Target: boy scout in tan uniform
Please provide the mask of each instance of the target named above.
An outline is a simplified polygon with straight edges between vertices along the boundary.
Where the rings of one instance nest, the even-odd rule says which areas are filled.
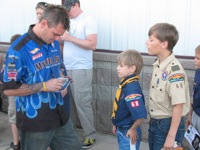
[[[174,54],[172,53],[169,57],[164,60],[160,65],[159,60],[159,58],[153,65],[153,73],[151,82],[150,89],[149,111],[151,118],[156,119],[168,118],[172,117],[173,111],[173,106],[177,104],[184,103],[183,108],[182,116],[184,116],[188,113],[189,107],[189,99],[190,99],[188,81],[186,74],[182,66],[179,61],[175,58]]]
[[[164,149],[162,150],[173,149],[175,141],[181,144],[184,137],[185,125],[184,116],[188,113],[190,105],[190,99],[188,81],[186,74],[183,67],[180,63],[175,57],[172,51],[178,40],[178,33],[176,29],[173,25],[165,23],[158,23],[151,27],[149,31],[149,38],[146,43],[148,50],[149,55],[156,55],[158,58],[153,65],[153,70],[152,79],[150,85],[149,107],[150,119],[151,117],[149,128],[149,146],[150,150],[159,150],[162,148]]]

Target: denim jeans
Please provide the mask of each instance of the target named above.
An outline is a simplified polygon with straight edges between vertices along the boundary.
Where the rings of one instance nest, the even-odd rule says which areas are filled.
[[[164,144],[170,128],[171,122],[171,118],[167,118],[165,119],[151,119],[149,125],[149,135],[148,139],[149,143],[149,149],[152,150],[161,150]],[[184,117],[182,117],[178,128],[175,140],[178,143],[182,144],[183,138],[184,140],[185,125],[185,121]]]
[[[82,146],[79,139],[78,135],[77,135],[72,123],[71,119],[69,119],[69,120],[66,124],[59,128],[43,132],[26,132],[20,131],[21,141],[21,145],[20,145],[22,150],[47,150],[48,146],[52,147],[51,148],[51,150],[82,150]]]
[[[125,126],[127,127],[117,128],[116,135],[117,133],[118,142],[119,150],[130,150],[130,138],[127,138],[126,135],[127,131],[129,130],[131,126]],[[140,150],[139,149],[141,138],[141,130],[139,126],[137,129],[137,131],[138,139],[136,143],[136,150]]]

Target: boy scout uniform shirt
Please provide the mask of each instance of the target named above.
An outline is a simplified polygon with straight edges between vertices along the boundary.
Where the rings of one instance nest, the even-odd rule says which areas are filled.
[[[172,117],[173,109],[173,105],[180,104],[184,103],[183,109],[182,116],[184,116],[188,113],[190,106],[190,99],[188,81],[186,74],[182,66],[179,61],[175,58],[174,54],[172,53],[171,55],[164,60],[160,65],[159,60],[159,58],[153,65],[153,71],[152,78],[150,86],[149,108],[150,117],[154,119],[157,119],[168,118]]]
[[[137,119],[146,118],[147,116],[147,112],[145,106],[145,102],[143,93],[138,81],[134,81],[125,85],[122,89],[121,95],[120,96],[120,100],[116,103],[118,103],[118,108],[116,112],[116,115],[115,120],[113,117],[112,120],[113,124],[117,127],[121,127],[125,125],[132,125]],[[132,75],[127,78],[127,79],[133,76],[135,75]]]
[[[199,117],[200,115],[200,69],[197,69],[195,73],[194,83],[193,90],[194,91],[193,96],[193,103],[192,108],[193,106],[193,110]]]

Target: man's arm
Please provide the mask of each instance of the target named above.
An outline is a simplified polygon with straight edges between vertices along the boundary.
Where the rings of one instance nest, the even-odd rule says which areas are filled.
[[[43,90],[43,86],[42,83],[39,83],[31,85],[26,84],[22,84],[19,88],[15,89],[8,89],[3,91],[5,95],[10,96],[24,96],[33,94],[39,92]]]
[[[97,34],[92,34],[87,36],[86,39],[79,39],[71,35],[67,32],[66,31],[63,35],[62,37],[61,35],[61,40],[62,40],[74,43],[76,45],[81,47],[85,49],[94,50],[96,49],[97,41]]]
[[[59,90],[60,88],[61,90],[62,84],[62,80],[54,78],[55,79],[51,79],[46,82],[44,82],[33,84],[22,84],[19,88],[15,89],[6,89],[3,91],[5,95],[10,96],[24,96],[33,94],[39,92],[55,92]],[[6,84],[5,82],[4,84]]]

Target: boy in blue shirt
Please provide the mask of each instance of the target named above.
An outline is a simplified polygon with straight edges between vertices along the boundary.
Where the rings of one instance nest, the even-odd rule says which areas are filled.
[[[112,121],[114,125],[113,128],[113,133],[117,135],[118,139],[119,150],[130,150],[131,143],[132,144],[136,144],[136,150],[139,150],[141,135],[140,125],[147,116],[147,112],[145,106],[145,102],[143,93],[139,83],[139,75],[141,71],[143,64],[143,60],[141,56],[137,51],[133,50],[128,50],[121,53],[120,54],[117,59],[118,64],[117,69],[118,76],[122,79],[117,90],[115,99],[113,103]]]
[[[194,61],[196,69],[194,80],[194,84],[193,89],[194,90],[193,97],[193,104],[191,104],[190,111],[188,116],[187,123],[188,125],[192,124],[192,125],[198,132],[200,135],[200,45],[198,45],[195,50],[195,57]]]

